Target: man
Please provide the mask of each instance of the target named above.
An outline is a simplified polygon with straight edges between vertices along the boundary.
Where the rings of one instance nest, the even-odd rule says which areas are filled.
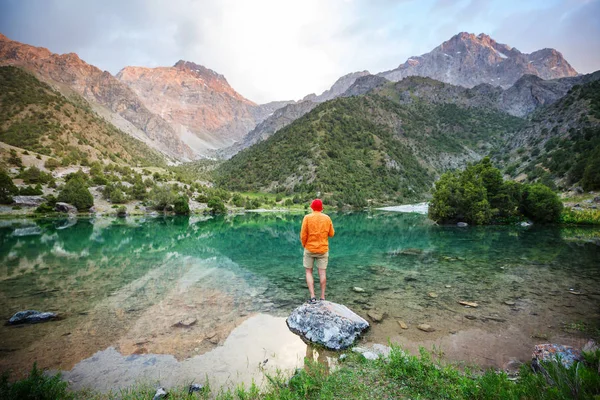
[[[320,300],[325,300],[326,278],[326,270],[328,262],[328,237],[333,237],[335,232],[330,217],[322,212],[323,208],[321,199],[316,199],[310,204],[313,212],[305,216],[302,223],[300,238],[304,251],[303,262],[305,270],[307,283],[310,294],[310,303],[316,302],[314,290],[313,268],[315,260],[318,269],[321,292]]]

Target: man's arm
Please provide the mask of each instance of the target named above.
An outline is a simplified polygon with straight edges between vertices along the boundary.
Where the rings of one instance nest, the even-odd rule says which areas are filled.
[[[306,220],[306,216],[303,220],[301,228],[301,232],[300,237],[303,248],[304,247],[306,246],[306,243],[308,239],[308,232]]]
[[[333,237],[335,233],[334,229],[333,224],[330,219],[330,226],[328,234],[329,237]]]

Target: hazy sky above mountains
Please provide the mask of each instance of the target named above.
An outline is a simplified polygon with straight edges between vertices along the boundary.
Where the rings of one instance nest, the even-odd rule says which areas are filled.
[[[373,73],[393,69],[410,57],[428,52],[458,32],[487,33],[498,42],[507,44],[527,53],[547,47],[558,49],[579,73],[588,73],[600,69],[600,0],[293,0],[24,0],[0,0],[0,32],[12,39],[60,53],[75,52],[85,61],[115,74],[124,66],[170,66],[182,59],[201,64],[225,76],[233,88],[249,99],[261,103],[273,100],[298,99],[312,92],[319,94],[330,87],[336,79],[347,73],[366,69]]]

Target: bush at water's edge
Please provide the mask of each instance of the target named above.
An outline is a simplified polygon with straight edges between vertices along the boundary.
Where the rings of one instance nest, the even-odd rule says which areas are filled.
[[[464,171],[452,171],[444,173],[435,184],[432,199],[429,206],[429,217],[436,222],[467,222],[471,224],[481,225],[500,222],[524,217],[540,223],[551,223],[559,221],[563,205],[556,193],[546,186],[539,183],[527,185],[512,181],[504,181],[501,172],[496,168],[492,166],[490,159],[486,157],[477,163],[468,165]]]

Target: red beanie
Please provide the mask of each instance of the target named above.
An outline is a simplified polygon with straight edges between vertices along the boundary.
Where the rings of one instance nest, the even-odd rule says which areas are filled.
[[[313,200],[310,207],[315,211],[322,211],[323,209],[323,205],[321,200],[320,199],[316,199],[314,200]]]

